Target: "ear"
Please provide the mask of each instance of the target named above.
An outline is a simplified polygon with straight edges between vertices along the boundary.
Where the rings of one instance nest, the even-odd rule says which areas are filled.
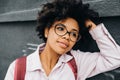
[[[47,28],[45,28],[44,35],[46,39],[48,37],[49,29]]]

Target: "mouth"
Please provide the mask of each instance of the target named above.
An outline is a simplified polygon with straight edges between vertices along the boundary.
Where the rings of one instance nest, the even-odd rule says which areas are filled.
[[[64,42],[60,42],[60,40],[58,43],[60,47],[65,48],[69,47],[70,46],[66,43]]]

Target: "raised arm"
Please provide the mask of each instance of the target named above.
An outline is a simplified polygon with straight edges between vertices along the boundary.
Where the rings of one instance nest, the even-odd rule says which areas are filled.
[[[108,31],[103,24],[100,24],[96,26],[91,20],[87,20],[86,22],[86,26],[89,27],[90,27],[90,33],[95,41],[96,41],[97,44],[99,49],[100,49],[100,51],[98,55],[98,57],[97,57],[95,62],[96,62],[93,70],[89,76],[92,76],[99,73],[110,70],[114,69],[118,67],[120,67],[120,46],[117,44],[109,33]]]

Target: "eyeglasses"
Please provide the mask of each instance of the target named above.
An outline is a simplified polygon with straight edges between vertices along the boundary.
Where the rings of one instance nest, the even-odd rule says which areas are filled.
[[[80,33],[76,30],[73,30],[69,32],[66,28],[67,27],[63,24],[56,24],[54,30],[57,35],[62,36],[66,35],[68,33],[70,37],[70,40],[74,42],[79,40],[81,37],[79,34]]]

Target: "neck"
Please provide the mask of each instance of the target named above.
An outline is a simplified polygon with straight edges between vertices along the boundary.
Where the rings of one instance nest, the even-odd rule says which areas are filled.
[[[60,56],[61,55],[59,55],[53,51],[51,51],[53,50],[47,47],[45,47],[45,49],[40,53],[40,57],[42,66],[44,69],[47,75],[49,75],[49,74],[53,68],[56,64]]]

